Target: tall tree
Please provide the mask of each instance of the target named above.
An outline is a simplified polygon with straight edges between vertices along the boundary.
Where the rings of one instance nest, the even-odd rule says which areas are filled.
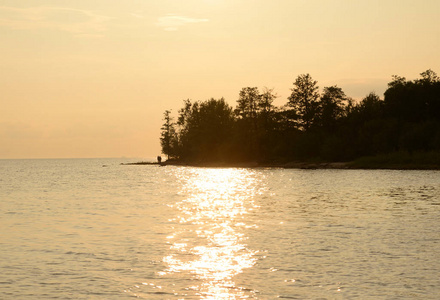
[[[184,101],[184,107],[179,110],[179,114],[177,123],[178,127],[179,147],[179,154],[181,158],[186,159],[190,158],[196,155],[197,149],[200,142],[200,133],[199,108],[200,102],[195,102],[193,103],[188,99]]]
[[[388,87],[391,88],[392,88],[405,85],[406,81],[406,78],[398,75],[392,75],[392,81],[388,83]]]
[[[433,70],[429,69],[424,72],[420,73],[420,74],[422,78],[416,81],[416,82],[424,84],[430,84],[439,83],[440,81],[440,79],[438,75]]]
[[[273,102],[277,97],[273,90],[274,89],[264,88],[262,93],[260,95],[258,101],[258,131],[266,133],[269,130],[273,129],[274,124],[275,112],[276,108],[273,104]]]
[[[344,92],[340,88],[336,86],[325,87],[321,98],[319,104],[319,121],[320,125],[329,130],[333,129],[337,120],[344,116],[346,112],[346,108],[348,104],[348,99]]]
[[[384,102],[380,98],[375,92],[370,92],[367,96],[363,98],[361,102],[356,106],[354,110],[354,114],[356,114],[356,118],[358,122],[366,122],[371,120],[378,119],[383,117],[383,110]]]
[[[212,99],[205,101],[198,101],[193,103],[189,100],[184,100],[184,107],[179,110],[179,116],[178,120],[179,130],[179,141],[180,157],[184,160],[201,160],[205,161],[220,160],[227,155],[227,150],[232,134],[232,130],[234,122],[234,116],[231,108],[222,97],[220,100]]]
[[[168,156],[169,159],[169,157],[173,157],[176,155],[177,141],[176,131],[174,125],[175,125],[172,117],[171,116],[171,111],[167,109],[164,113],[164,123],[161,128],[161,136],[160,140],[162,149],[162,153]]]
[[[253,156],[258,156],[258,149],[257,134],[259,105],[261,96],[257,87],[245,87],[240,90],[236,108],[234,111],[238,119],[237,122],[237,126],[236,137],[241,143],[240,147],[244,153],[243,155],[251,159],[256,158]]]
[[[259,110],[262,114],[266,114],[270,113],[274,110],[273,101],[278,97],[276,93],[274,93],[273,89],[268,89],[270,88],[265,87],[262,93],[259,98],[258,106]]]
[[[260,99],[260,95],[257,87],[245,87],[240,90],[239,94],[239,98],[237,101],[237,107],[235,110],[236,115],[241,119],[254,120],[256,117],[258,112]]]
[[[406,81],[403,77],[393,76],[393,81],[388,84],[388,88],[384,94],[385,98],[384,99],[386,114],[391,117],[398,119],[401,122],[417,122],[432,118],[439,119],[440,117],[440,99],[439,95],[440,85],[440,80],[436,73],[430,69],[421,73],[421,78],[413,81]]]
[[[218,99],[211,98],[211,99],[200,103],[199,117],[200,125],[201,147],[202,155],[203,159],[212,160],[224,158],[226,145],[230,142],[234,119],[232,108],[226,102],[224,98]]]
[[[312,125],[317,113],[319,95],[318,90],[317,81],[313,80],[309,74],[303,74],[299,75],[293,84],[295,86],[291,89],[292,93],[288,98],[287,106],[294,110],[298,118],[297,123],[299,129],[308,130]]]

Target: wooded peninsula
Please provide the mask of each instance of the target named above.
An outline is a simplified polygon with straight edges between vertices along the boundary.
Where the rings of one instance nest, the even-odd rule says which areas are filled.
[[[184,100],[183,107],[178,110],[177,118],[173,117],[170,110],[165,111],[160,141],[163,153],[168,156],[168,163],[196,165],[237,165],[250,162],[258,166],[309,163],[350,162],[350,166],[362,168],[405,168],[440,169],[440,79],[434,71],[428,70],[420,74],[420,78],[412,81],[394,74],[382,99],[376,93],[372,92],[358,102],[347,96],[339,86],[324,87],[321,93],[317,82],[308,74],[299,75],[294,82],[286,104],[281,107],[274,106],[273,101],[278,97],[273,89],[264,88],[261,92],[257,87],[246,87],[241,89],[235,108],[231,107],[223,98],[198,101]]]

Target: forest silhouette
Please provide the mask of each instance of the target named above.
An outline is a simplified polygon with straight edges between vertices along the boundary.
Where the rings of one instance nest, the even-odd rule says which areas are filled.
[[[295,161],[338,162],[353,161],[361,157],[403,153],[410,156],[416,153],[440,153],[440,79],[434,71],[428,70],[420,74],[421,78],[411,81],[399,76],[393,76],[382,99],[373,91],[357,103],[338,86],[325,87],[319,92],[318,83],[308,74],[299,75],[294,82],[286,104],[281,107],[274,106],[273,101],[278,97],[272,89],[265,88],[261,91],[256,87],[246,87],[241,89],[235,108],[231,107],[223,98],[198,101],[185,100],[176,118],[172,116],[170,110],[165,111],[160,141],[163,153],[173,160],[189,163],[210,163],[215,162],[232,163],[243,162],[276,163]]]

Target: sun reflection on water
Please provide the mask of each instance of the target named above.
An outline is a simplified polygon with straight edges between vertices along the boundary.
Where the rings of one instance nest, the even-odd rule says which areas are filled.
[[[259,183],[250,170],[232,169],[190,169],[189,173],[187,168],[186,171],[179,174],[179,178],[183,183],[182,193],[184,200],[174,205],[177,210],[177,217],[171,221],[176,222],[175,231],[169,238],[171,244],[170,255],[165,256],[163,260],[167,265],[164,275],[183,273],[190,274],[196,279],[197,284],[187,288],[194,291],[203,299],[242,299],[251,297],[252,292],[241,287],[237,287],[234,281],[234,277],[255,264],[257,251],[249,249],[245,243],[247,237],[241,232],[244,227],[256,226],[246,223],[246,215],[256,207],[254,203],[254,196],[262,191]]]

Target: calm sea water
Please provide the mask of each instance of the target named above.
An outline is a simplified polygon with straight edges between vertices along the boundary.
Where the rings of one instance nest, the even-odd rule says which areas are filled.
[[[440,295],[440,171],[425,171],[296,170],[286,169],[223,169],[145,166],[120,166],[121,159],[92,159],[88,160],[0,160],[0,299],[280,299],[438,299]]]

